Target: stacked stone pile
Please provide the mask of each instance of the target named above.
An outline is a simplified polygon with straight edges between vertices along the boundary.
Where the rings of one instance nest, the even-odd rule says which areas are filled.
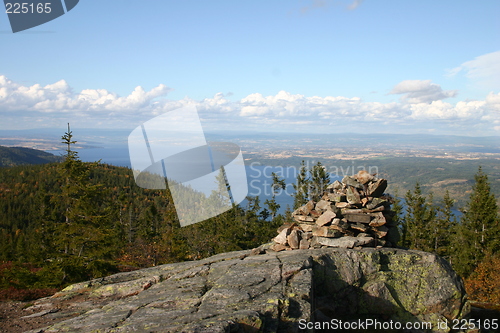
[[[381,178],[379,179],[365,171],[361,171],[353,177],[345,176],[341,182],[336,181],[328,186],[322,197],[318,202],[310,201],[293,212],[294,223],[286,223],[278,229],[278,235],[273,240],[274,244],[270,247],[275,251],[329,247],[345,248],[368,247],[394,247],[399,239],[399,233],[392,219],[394,215],[390,208],[392,198],[384,193],[387,187],[387,180]]]

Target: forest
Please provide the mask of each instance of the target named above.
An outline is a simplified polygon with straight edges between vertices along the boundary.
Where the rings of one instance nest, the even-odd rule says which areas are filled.
[[[285,222],[291,222],[291,210],[279,215],[279,206],[274,197],[261,202],[259,197],[248,198],[247,207],[236,206],[224,213],[208,220],[181,228],[169,190],[148,190],[137,187],[131,169],[94,162],[82,162],[72,147],[76,142],[69,130],[62,138],[67,147],[66,154],[61,162],[0,168],[0,299],[27,300],[49,295],[69,284],[115,273],[181,261],[199,259],[223,252],[253,248],[270,241],[276,234],[276,229]],[[392,207],[401,233],[400,247],[433,252],[447,259],[463,278],[471,300],[500,304],[500,225],[497,200],[491,189],[488,176],[479,165],[475,176],[470,182],[469,196],[465,204],[457,207],[453,196],[448,192],[436,199],[431,192],[424,194],[418,182],[404,193],[391,193],[394,199]],[[330,176],[320,161],[308,169],[303,161],[295,183],[294,209],[319,195],[330,182]],[[285,186],[284,180],[274,173],[271,187],[274,194]],[[456,208],[463,212],[459,218],[453,214]]]

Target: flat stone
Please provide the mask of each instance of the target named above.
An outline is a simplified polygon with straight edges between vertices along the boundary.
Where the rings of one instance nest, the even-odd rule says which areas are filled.
[[[316,224],[319,226],[323,226],[331,222],[336,216],[336,215],[334,212],[330,211],[326,211],[316,220]]]
[[[316,224],[314,223],[300,223],[299,225],[301,229],[305,232],[309,232],[312,231],[314,226],[316,226]]]
[[[363,185],[353,178],[349,176],[346,176],[342,179],[342,183],[346,185],[354,187],[359,189],[363,189],[364,188]]]
[[[387,187],[387,180],[383,179],[380,179],[375,182],[368,185],[367,194],[369,196],[378,197],[382,196]]]
[[[290,228],[285,228],[274,238],[273,239],[274,242],[279,244],[286,245],[287,245],[287,237],[291,231],[290,232]]]
[[[332,228],[323,226],[324,227],[317,227],[313,229],[312,234],[313,236],[324,237],[333,238],[337,237],[341,237],[343,234],[343,233],[337,230],[333,229]]]
[[[346,202],[346,196],[345,194],[337,193],[328,193],[328,195],[327,196],[329,201],[334,202]]]
[[[350,224],[350,228],[356,230],[360,231],[364,233],[371,229],[370,228],[367,224],[357,223],[352,223],[354,224]]]
[[[366,209],[364,210],[368,213],[377,212],[381,212],[386,210],[385,207],[386,206],[380,206],[378,207],[377,207],[373,209]]]
[[[294,215],[293,217],[295,221],[300,222],[314,222],[314,218],[310,216],[298,215]]]
[[[320,200],[315,206],[315,210],[319,212],[323,212],[327,210],[331,210],[331,203],[328,201],[324,200]]]
[[[336,180],[326,188],[328,188],[328,189],[341,190],[343,188],[343,184],[337,180]]]
[[[365,170],[361,170],[354,176],[356,180],[362,184],[365,184],[373,180],[374,178],[374,176],[370,174]]]
[[[378,238],[382,238],[386,236],[388,232],[389,229],[386,226],[382,225],[382,226],[374,228],[372,228],[373,231]]]
[[[349,226],[348,222],[343,220],[339,218],[334,218],[331,223],[330,227],[334,228],[335,227],[341,228],[337,230],[345,230],[349,228]]]
[[[360,195],[356,188],[349,186],[346,193],[347,201],[349,204],[354,205],[361,205]]]
[[[310,245],[310,242],[309,241],[305,239],[302,239],[300,240],[299,249],[309,249]]]
[[[291,232],[287,237],[287,241],[290,248],[294,249],[298,249],[300,240],[299,231],[295,229],[291,231]]]
[[[322,245],[338,248],[352,248],[356,246],[360,246],[367,245],[373,242],[375,240],[371,237],[357,237],[346,236],[338,238],[333,238],[317,237],[317,242]]]
[[[315,203],[314,205],[314,201],[311,200],[309,201],[303,206],[304,208],[304,214],[307,215],[310,211],[314,209]]]
[[[342,226],[336,225],[329,225],[331,226],[326,226],[329,228],[333,230],[340,231],[338,232],[345,233],[347,230],[348,229]]]
[[[375,197],[366,205],[366,208],[371,210],[376,208],[377,207],[381,205],[383,205],[387,204],[387,201],[383,199]]]
[[[344,208],[346,209],[342,209],[341,212],[342,215],[349,214],[362,214],[365,212],[361,209],[354,209]]]
[[[309,214],[310,214],[310,216],[314,218],[319,218],[317,217],[321,216],[322,212],[314,210],[311,210]]]
[[[371,216],[367,214],[361,213],[354,214],[350,213],[351,214],[346,214],[344,215],[348,222],[357,223],[355,222],[364,223],[370,223],[371,217]]]
[[[369,224],[372,227],[379,227],[386,224],[386,220],[385,217],[382,212],[378,212],[376,213],[370,213],[370,215],[372,218]]]

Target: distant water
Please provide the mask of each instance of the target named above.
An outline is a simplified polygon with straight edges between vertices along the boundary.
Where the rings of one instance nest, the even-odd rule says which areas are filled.
[[[124,167],[131,167],[128,149],[128,147],[116,146],[117,147],[97,148],[84,149],[76,150],[81,160],[85,162],[94,162],[99,160],[103,163]],[[55,155],[65,155],[64,149],[59,151],[46,151]]]
[[[277,173],[280,177],[285,179],[287,186],[285,190],[280,190],[276,198],[277,203],[281,206],[279,212],[284,213],[288,204],[292,209],[293,203],[293,197],[291,196],[294,192],[293,185],[296,181],[297,171],[295,167],[287,167],[265,166],[254,163],[250,165],[246,165],[248,190],[248,196],[259,196],[261,207],[264,207],[264,201],[272,197],[271,187],[272,181],[271,172]],[[114,147],[83,149],[77,151],[81,160],[85,162],[92,162],[100,160],[104,163],[118,166],[131,168],[128,147],[117,146]],[[48,151],[56,155],[64,155],[65,151]],[[246,200],[239,204],[244,207],[247,207],[247,201]]]

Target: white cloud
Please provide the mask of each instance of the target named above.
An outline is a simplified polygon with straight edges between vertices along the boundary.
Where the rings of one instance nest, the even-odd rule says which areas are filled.
[[[85,113],[95,111],[130,111],[134,112],[139,109],[149,107],[153,99],[163,96],[166,96],[171,89],[164,85],[160,85],[147,92],[139,85],[129,96],[121,97],[116,94],[103,89],[86,89],[77,94],[73,93],[72,89],[65,80],[61,80],[55,83],[44,86],[37,84],[30,86],[23,86],[8,79],[4,76],[0,76],[0,111],[36,111],[46,113],[58,113],[62,112]]]
[[[397,84],[392,90],[389,94],[402,94],[402,101],[409,103],[429,103],[447,98],[456,96],[457,91],[453,90],[443,91],[439,84],[431,83],[431,80],[406,80]]]
[[[148,91],[139,86],[127,96],[122,97],[105,89],[87,89],[75,94],[65,80],[44,86],[38,85],[24,86],[9,80],[4,76],[0,76],[0,128],[10,128],[14,120],[26,128],[52,126],[56,123],[77,122],[79,127],[110,127],[133,128],[155,116],[190,104],[196,106],[204,123],[210,128],[239,130],[254,129],[267,131],[362,132],[425,132],[432,128],[439,132],[490,135],[498,134],[500,126],[500,93],[489,93],[483,100],[448,103],[440,99],[453,96],[456,91],[443,91],[440,86],[429,81],[410,80],[401,82],[392,89],[391,93],[403,95],[401,101],[384,103],[364,100],[358,97],[332,96],[308,96],[281,91],[274,95],[251,94],[239,100],[232,100],[221,92],[212,97],[197,101],[189,98],[171,100],[164,98],[170,90],[166,85],[160,85]]]
[[[454,76],[461,72],[465,72],[466,77],[467,77],[478,84],[491,90],[500,90],[500,51],[496,51],[494,52],[479,56],[472,60],[464,62],[459,66],[454,68],[449,71],[449,76],[453,77]]]

